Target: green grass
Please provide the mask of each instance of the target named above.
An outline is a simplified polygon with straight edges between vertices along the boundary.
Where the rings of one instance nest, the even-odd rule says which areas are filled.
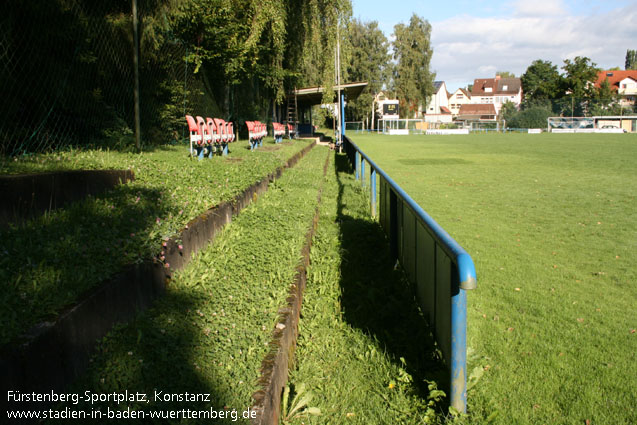
[[[473,256],[478,276],[478,289],[468,294],[468,329],[469,367],[473,377],[468,396],[468,423],[525,424],[624,424],[637,423],[637,290],[635,286],[637,275],[637,202],[637,137],[633,135],[495,135],[459,136],[353,136],[353,140],[388,173]]]
[[[434,347],[422,316],[417,308],[413,292],[400,269],[395,270],[382,229],[369,215],[369,201],[352,175],[344,155],[336,155],[336,167],[330,168],[331,178],[324,191],[319,224],[313,243],[307,286],[304,296],[295,367],[291,374],[290,385],[292,394],[305,388],[299,399],[313,395],[307,406],[319,410],[321,415],[310,415],[302,409],[284,418],[290,424],[399,424],[436,423],[442,419],[440,401],[445,394],[436,389],[436,383],[445,381],[446,372]]]
[[[214,243],[199,252],[183,270],[176,273],[164,296],[149,310],[132,322],[113,331],[102,342],[87,374],[69,391],[105,393],[135,391],[151,394],[156,390],[166,393],[211,393],[211,403],[180,402],[168,403],[154,401],[150,403],[110,404],[110,408],[155,409],[236,409],[240,414],[252,404],[251,396],[256,390],[261,362],[267,353],[279,308],[284,305],[301,253],[301,249],[314,215],[323,167],[328,150],[316,146],[294,167],[286,171],[259,200],[242,211],[215,239]],[[231,421],[184,421],[174,423],[235,423]],[[80,408],[99,408],[106,412],[106,402],[97,406],[80,405]],[[105,419],[95,423],[111,423]]]
[[[187,147],[166,147],[139,154],[98,151],[67,151],[12,160],[0,160],[0,173],[19,173],[69,169],[133,169],[136,181],[118,187],[102,195],[89,198],[0,232],[0,279],[2,286],[0,293],[0,344],[8,342],[42,320],[50,320],[63,308],[74,302],[80,294],[117,272],[123,266],[159,255],[163,239],[173,236],[189,222],[211,207],[232,198],[243,190],[280,166],[296,152],[308,145],[304,142],[269,144],[253,153],[236,143],[229,156],[200,161],[188,158]]]

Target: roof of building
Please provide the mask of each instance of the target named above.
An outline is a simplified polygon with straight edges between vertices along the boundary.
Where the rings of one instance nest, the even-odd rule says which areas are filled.
[[[296,96],[296,101],[299,106],[306,106],[317,105],[322,103],[324,87],[308,87],[306,88],[299,88],[288,94],[288,97],[292,99]],[[335,91],[340,89],[345,92],[345,95],[348,100],[352,100],[356,99],[363,89],[367,86],[368,82],[355,82],[351,83],[341,84],[341,86],[334,86],[333,89]]]
[[[595,87],[600,87],[602,82],[606,79],[608,79],[612,90],[616,91],[619,87],[619,83],[626,78],[630,78],[637,81],[637,70],[623,70],[625,71],[617,70],[610,70],[608,71],[602,71],[598,72],[598,77],[595,83]]]
[[[496,112],[494,104],[464,104],[460,107],[458,116],[465,115],[496,115]]]
[[[496,76],[495,78],[479,79],[475,79],[472,91],[472,96],[481,95],[510,95],[519,93],[521,86],[521,78],[503,78]],[[487,87],[491,89],[491,91],[486,91]]]
[[[434,81],[433,85],[434,89],[434,94],[437,94],[440,90],[440,89],[444,84],[445,90],[445,92],[447,96],[447,98],[449,97],[449,93],[446,88],[446,83],[443,81]]]
[[[450,93],[448,94],[448,98],[454,97],[453,96],[459,91],[461,91],[467,98],[471,98],[471,92],[470,92],[464,88],[460,88],[455,91],[456,92]]]
[[[451,113],[450,109],[446,108],[448,107],[440,106],[441,113],[444,114],[451,114]]]

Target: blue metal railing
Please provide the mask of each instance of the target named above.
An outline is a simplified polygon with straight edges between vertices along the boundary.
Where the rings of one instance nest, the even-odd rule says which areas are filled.
[[[467,307],[466,290],[476,289],[477,279],[473,261],[467,252],[439,225],[392,179],[348,138],[344,136],[344,149],[355,170],[356,178],[361,180],[362,185],[366,186],[365,163],[370,166],[371,213],[375,218],[378,213],[379,222],[388,236],[392,255],[400,261],[408,278],[415,286],[419,304],[423,313],[434,330],[434,334],[450,372],[450,405],[462,413],[466,413],[466,337]],[[380,181],[380,201],[377,208],[376,187],[377,175]]]

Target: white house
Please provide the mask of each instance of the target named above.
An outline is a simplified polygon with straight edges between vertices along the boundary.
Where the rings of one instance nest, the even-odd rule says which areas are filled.
[[[446,88],[446,85],[444,81],[436,81],[434,84],[434,92],[426,109],[424,117],[426,122],[439,122],[448,123],[452,122],[452,113],[449,107],[449,94]]]
[[[451,112],[454,117],[458,115],[462,105],[471,103],[471,93],[467,90],[463,88],[459,88],[453,93],[449,96],[448,100],[449,108]]]

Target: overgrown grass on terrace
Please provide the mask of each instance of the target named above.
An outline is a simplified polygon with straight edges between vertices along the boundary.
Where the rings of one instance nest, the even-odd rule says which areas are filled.
[[[0,344],[7,342],[38,322],[50,318],[94,285],[117,272],[123,266],[160,254],[162,239],[173,236],[190,221],[212,206],[231,199],[245,188],[276,169],[295,153],[307,146],[307,142],[298,141],[276,145],[269,144],[252,153],[238,143],[233,145],[231,156],[203,160],[189,159],[186,147],[166,147],[139,154],[104,151],[69,151],[33,156],[17,160],[3,159],[0,169],[4,173],[18,173],[73,169],[133,169],[136,180],[99,196],[89,198],[0,232],[0,279],[2,286],[0,293]]]
[[[435,387],[439,384],[446,385],[448,375],[435,348],[424,319],[417,308],[414,293],[400,268],[395,269],[382,228],[369,216],[369,199],[355,180],[345,156],[336,154],[336,168],[330,168],[331,178],[324,191],[319,225],[314,239],[300,325],[295,369],[291,375],[290,382],[293,396],[301,387],[306,389],[296,400],[313,394],[308,406],[320,409],[321,416],[309,416],[302,410],[290,414],[296,405],[291,405],[283,415],[289,424],[400,424],[439,423],[443,418],[444,393]]]
[[[317,147],[313,149],[294,167],[286,171],[257,202],[244,209],[215,239],[214,243],[199,252],[184,269],[176,273],[163,298],[134,321],[111,332],[104,340],[87,373],[71,390],[84,394],[86,390],[103,394],[128,390],[147,393],[152,403],[109,403],[110,409],[155,410],[237,410],[239,415],[251,405],[251,396],[256,390],[261,362],[267,352],[279,308],[284,305],[301,253],[301,249],[314,214],[324,164],[329,150]],[[154,396],[156,390],[163,394],[210,394],[210,403],[188,401],[156,402]],[[230,417],[226,420],[179,420],[178,423],[249,423],[241,418],[236,422]],[[71,406],[75,409],[100,408],[105,413],[107,403],[93,406]],[[149,418],[138,421],[128,419],[125,423],[150,423]]]
[[[631,134],[593,135],[524,134],[453,136],[369,136],[356,134],[352,139],[384,169],[473,256],[478,275],[479,287],[468,295],[469,390],[467,423],[524,424],[637,424],[637,267],[637,164],[637,137]]]

